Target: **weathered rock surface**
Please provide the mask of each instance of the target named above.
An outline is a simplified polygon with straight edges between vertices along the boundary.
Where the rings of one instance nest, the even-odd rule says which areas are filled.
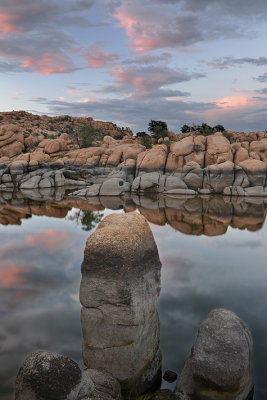
[[[88,369],[84,372],[87,374],[94,384],[94,391],[90,396],[90,400],[122,400],[121,389],[119,382],[110,374],[106,372],[93,369]]]
[[[139,394],[153,386],[160,376],[161,356],[159,345],[159,321],[157,311],[157,304],[160,288],[160,271],[161,267],[155,242],[148,224],[144,217],[136,213],[116,214],[107,216],[98,226],[97,230],[87,239],[82,267],[82,279],[80,291],[80,298],[82,305],[81,318],[83,337],[83,358],[86,366],[111,373],[120,383],[124,393]]]
[[[175,393],[178,399],[191,398],[190,396],[194,396],[198,399],[202,400],[247,400],[252,398],[253,386],[253,347],[252,338],[249,330],[245,323],[236,316],[233,312],[222,309],[214,309],[208,315],[204,321],[200,324],[196,341],[192,348],[190,357],[185,364],[176,386]]]
[[[42,351],[30,354],[26,359],[21,367],[16,378],[15,387],[15,400],[79,400],[86,399],[94,391],[94,384],[88,375],[80,370],[79,366],[73,361],[61,355],[54,353]]]

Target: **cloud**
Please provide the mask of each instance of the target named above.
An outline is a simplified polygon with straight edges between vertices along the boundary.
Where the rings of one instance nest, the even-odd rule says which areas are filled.
[[[49,74],[68,73],[84,67],[82,66],[77,66],[71,56],[71,51],[78,46],[69,30],[74,27],[85,28],[92,26],[96,26],[96,23],[91,23],[88,18],[88,13],[94,4],[94,1],[78,1],[66,0],[61,4],[56,0],[41,0],[37,2],[33,0],[2,0],[0,7],[0,39],[1,43],[0,54],[0,70],[3,72],[34,72],[44,74]]]
[[[264,14],[263,7],[267,12],[267,7],[263,1],[259,1],[254,8],[247,0],[243,8],[243,2],[217,1],[205,0],[200,2],[195,0],[189,1],[185,0],[169,1],[153,1],[142,2],[137,0],[132,1],[123,2],[118,6],[113,6],[112,14],[118,21],[118,27],[123,28],[130,41],[129,45],[135,53],[145,53],[153,50],[167,48],[182,48],[206,41],[211,41],[245,37],[255,37],[255,31],[253,31],[251,21],[258,19],[264,21]]]
[[[199,122],[203,122],[203,117],[198,115],[206,110],[215,108],[217,104],[210,102],[194,102],[180,100],[168,101],[164,98],[159,99],[152,96],[141,100],[137,97],[127,98],[113,98],[83,101],[67,102],[56,100],[47,100],[42,103],[47,106],[50,113],[54,115],[70,114],[76,116],[86,116],[91,115],[100,120],[110,120],[122,126],[131,126],[136,130],[144,130],[147,124],[150,119],[160,119],[168,122],[169,128],[177,131],[183,123],[190,122],[195,117],[194,121]]]
[[[117,55],[103,52],[102,49],[104,47],[104,43],[100,42],[97,42],[92,45],[88,50],[83,52],[83,56],[88,62],[89,67],[94,68],[102,68],[115,63],[120,59]]]
[[[231,66],[249,64],[257,66],[267,66],[267,57],[249,58],[251,57],[236,58],[230,57],[226,57],[224,58],[215,60],[207,63],[208,65],[213,67],[217,69],[225,69]]]
[[[47,250],[54,250],[62,246],[62,245],[66,239],[69,239],[69,233],[50,229],[37,234],[37,235],[33,236],[31,235],[26,237],[26,238],[31,245],[37,245],[43,247],[43,246],[47,248]]]
[[[133,58],[129,59],[127,59],[122,63],[126,65],[129,64],[153,64],[164,61],[164,62],[169,61],[171,60],[172,56],[171,54],[167,52],[164,52],[158,55],[148,54],[144,54],[138,55]]]
[[[187,82],[193,79],[197,79],[205,76],[204,74],[198,73],[189,73],[185,70],[179,69],[174,69],[169,67],[157,66],[150,66],[142,67],[136,66],[122,67],[111,69],[111,73],[115,78],[117,86],[130,94],[130,91],[136,92],[138,96],[144,96],[167,85],[180,83],[183,82]]]
[[[257,77],[256,80],[262,83],[266,83],[267,81],[267,73],[264,73],[264,74]]]

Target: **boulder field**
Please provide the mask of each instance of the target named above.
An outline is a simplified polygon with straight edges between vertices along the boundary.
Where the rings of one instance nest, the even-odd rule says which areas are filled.
[[[82,267],[82,279],[80,289],[82,335],[83,339],[82,349],[83,359],[86,368],[83,372],[75,362],[58,354],[42,351],[37,351],[26,358],[18,372],[15,384],[15,400],[106,400],[135,399],[140,393],[153,392],[160,386],[161,377],[160,327],[157,309],[157,304],[160,291],[161,264],[152,232],[146,219],[138,213],[130,212],[126,214],[112,214],[104,218],[86,242]],[[151,399],[195,400],[251,400],[253,396],[253,343],[249,329],[242,320],[232,312],[224,309],[213,309],[199,326],[197,339],[178,379],[174,392],[158,390]]]
[[[263,132],[245,134],[238,132],[217,132],[206,137],[196,132],[178,135],[172,134],[169,141],[158,144],[153,141],[152,149],[147,149],[142,143],[142,138],[134,137],[130,129],[122,131],[118,126],[108,122],[95,121],[91,118],[73,118],[68,116],[54,117],[38,116],[22,112],[13,113],[1,113],[0,126],[0,190],[13,190],[44,189],[62,186],[85,187],[78,195],[88,197],[101,195],[106,196],[117,196],[127,192],[140,193],[168,193],[179,195],[222,193],[228,196],[267,196],[266,180],[267,162],[267,134]],[[92,147],[79,148],[77,132],[85,124],[92,125],[101,131],[102,139],[93,143]]]

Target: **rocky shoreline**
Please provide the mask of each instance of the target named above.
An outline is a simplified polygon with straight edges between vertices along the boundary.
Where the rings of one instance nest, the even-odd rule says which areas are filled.
[[[112,123],[95,121],[91,118],[74,118],[67,116],[56,117],[36,116],[26,113],[1,113],[0,128],[0,190],[11,190],[51,189],[61,187],[73,187],[82,188],[77,196],[89,197],[98,195],[117,196],[130,192],[135,193],[164,193],[176,195],[209,194],[222,194],[233,197],[257,196],[267,197],[267,136],[266,132],[248,133],[226,131],[204,136],[197,132],[191,132],[184,134],[175,134],[169,131],[169,136],[158,141],[152,140],[152,148],[148,149],[143,145],[142,138],[134,136],[129,129],[123,131]],[[79,148],[75,132],[82,127],[84,123],[101,128],[102,139],[88,148]]]

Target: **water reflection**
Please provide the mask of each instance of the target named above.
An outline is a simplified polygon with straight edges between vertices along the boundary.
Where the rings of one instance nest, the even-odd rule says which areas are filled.
[[[248,323],[253,335],[255,351],[256,400],[265,400],[267,393],[266,367],[267,347],[266,341],[267,323],[265,316],[267,299],[266,284],[267,279],[266,258],[267,230],[264,225],[267,206],[262,199],[237,199],[232,202],[223,197],[181,198],[162,197],[152,198],[137,197],[119,198],[94,198],[89,201],[71,198],[43,199],[34,200],[29,194],[26,198],[19,194],[8,194],[0,198],[0,289],[0,313],[1,317],[0,338],[0,400],[12,400],[13,382],[19,366],[29,352],[40,349],[56,351],[72,358],[82,365],[80,307],[79,299],[80,267],[88,231],[82,230],[94,228],[101,216],[111,212],[128,212],[136,209],[149,220],[157,243],[162,264],[161,293],[159,301],[159,308],[163,370],[168,369],[179,371],[188,355],[196,334],[197,326],[211,308],[224,307],[232,310]],[[108,288],[102,270],[87,273],[90,279],[98,280],[103,292],[103,302]],[[159,286],[157,273],[147,271],[141,279],[141,289],[149,278],[157,292]],[[138,288],[136,279],[126,274],[124,278],[128,284],[128,293],[134,296]],[[91,325],[83,322],[83,335],[89,343],[95,334]],[[156,302],[157,294],[147,291],[152,303]],[[104,328],[103,322],[94,317],[99,330]],[[114,280],[114,288],[120,288],[118,276]],[[137,349],[142,347],[141,340],[135,344]],[[156,324],[155,315],[149,323]],[[82,321],[86,320],[86,313],[82,313]],[[120,294],[115,290],[114,299]],[[143,302],[147,301],[138,293]],[[83,278],[87,282],[86,272]]]
[[[72,198],[65,198],[60,201],[52,200],[34,201],[34,195],[25,199],[21,194],[17,193],[11,199],[0,198],[0,224],[6,225],[13,224],[20,225],[22,220],[29,218],[33,215],[39,215],[64,219],[72,208],[77,208],[76,213],[71,215],[69,219],[75,221],[88,231],[94,228],[104,215],[99,212],[105,209],[116,210],[123,209],[126,213],[137,209],[149,222],[163,226],[167,223],[174,229],[182,233],[197,236],[201,235],[216,236],[225,234],[229,226],[243,230],[256,231],[262,228],[266,217],[267,203],[264,198],[232,198],[216,196],[175,197],[167,196],[147,197],[135,195],[123,198],[117,197],[98,197],[87,200]]]

